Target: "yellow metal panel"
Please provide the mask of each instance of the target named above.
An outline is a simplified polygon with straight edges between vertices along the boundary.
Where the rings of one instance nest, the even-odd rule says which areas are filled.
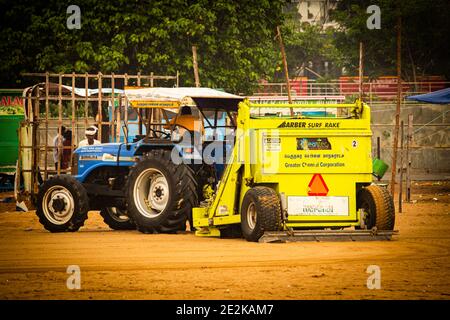
[[[318,119],[288,119],[277,117],[272,118],[267,118],[249,119],[249,127],[253,129],[264,129],[268,128],[277,129],[288,129],[293,130],[297,129],[310,130],[332,130],[336,131],[345,130],[365,129],[370,131],[370,122],[366,119],[363,118],[359,119],[340,119],[336,118]]]
[[[220,230],[216,228],[212,227],[207,227],[209,228],[202,228],[198,230],[196,230],[195,234],[196,236],[207,237],[220,237]]]
[[[241,214],[237,214],[233,215],[220,217],[215,217],[213,220],[213,224],[216,225],[223,225],[239,223],[241,222],[240,215]]]
[[[272,132],[268,134],[262,130],[257,136],[258,142],[261,148],[260,166],[257,167],[261,174],[273,174],[288,173],[295,175],[306,173],[372,173],[371,140],[369,133],[339,134],[326,131],[312,131],[305,135],[302,131],[287,134],[284,130],[276,133]],[[304,146],[307,142],[309,138],[320,139],[322,143],[329,146],[329,150],[311,150]],[[279,141],[278,150],[271,141]]]

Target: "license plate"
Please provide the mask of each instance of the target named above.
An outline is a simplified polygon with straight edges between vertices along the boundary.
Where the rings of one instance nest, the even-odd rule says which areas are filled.
[[[349,212],[348,197],[328,196],[289,196],[287,200],[287,209],[289,215],[304,216],[348,216]]]

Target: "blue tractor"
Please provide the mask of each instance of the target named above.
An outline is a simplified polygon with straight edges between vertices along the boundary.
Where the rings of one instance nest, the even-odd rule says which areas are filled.
[[[172,233],[186,229],[188,220],[192,231],[192,208],[198,205],[205,197],[205,192],[213,192],[220,177],[227,152],[235,141],[226,139],[227,133],[233,134],[236,127],[235,116],[238,104],[244,98],[220,91],[206,88],[139,88],[125,91],[125,95],[131,106],[144,111],[139,113],[145,126],[145,135],[135,137],[130,143],[126,134],[123,142],[85,146],[77,149],[73,156],[72,175],[55,175],[40,185],[37,201],[37,214],[44,227],[51,232],[75,232],[84,224],[89,210],[99,210],[105,221],[111,228],[117,230],[136,229],[145,233]],[[192,111],[190,116],[200,121],[200,129],[196,131],[184,122],[182,112],[188,107]],[[128,125],[124,123],[124,132]]]

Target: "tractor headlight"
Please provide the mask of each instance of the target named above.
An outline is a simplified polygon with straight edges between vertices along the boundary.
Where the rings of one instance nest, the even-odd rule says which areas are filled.
[[[117,157],[113,155],[108,153],[104,153],[102,156],[102,161],[117,161]]]

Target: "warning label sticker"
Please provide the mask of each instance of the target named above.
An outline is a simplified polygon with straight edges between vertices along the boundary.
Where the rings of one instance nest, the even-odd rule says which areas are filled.
[[[270,152],[277,152],[281,151],[281,139],[278,137],[263,137],[263,140],[264,150]]]

